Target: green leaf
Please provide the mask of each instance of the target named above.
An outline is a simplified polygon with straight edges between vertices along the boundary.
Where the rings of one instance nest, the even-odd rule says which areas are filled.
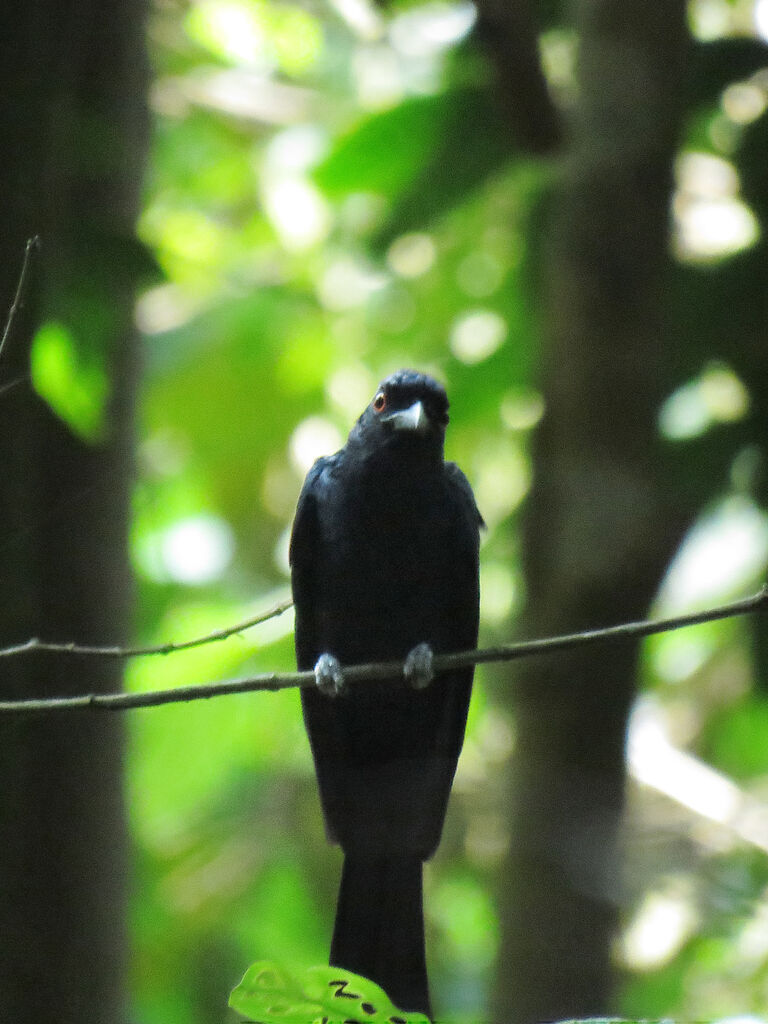
[[[322,1019],[322,1005],[306,997],[299,981],[277,964],[266,962],[257,962],[249,968],[239,985],[231,993],[229,1003],[231,1007],[266,1024],[308,1024]]]
[[[432,150],[450,108],[451,100],[448,94],[410,98],[393,108],[369,117],[339,141],[329,155],[314,171],[314,180],[324,192],[333,198],[339,198],[353,192],[371,192],[392,199],[406,187],[420,171]]]
[[[103,436],[105,406],[108,393],[108,383],[103,367],[94,360],[84,360],[71,331],[61,323],[51,321],[42,325],[33,339],[31,354],[31,375],[34,388],[55,413],[77,434],[86,440],[93,441]]]
[[[263,1024],[359,1024],[429,1024],[428,1018],[419,1013],[407,1014],[395,1007],[380,987],[373,982],[351,972],[334,967],[318,966],[308,968],[300,975],[295,975],[288,969],[273,962],[258,961],[249,968],[240,983],[231,993],[229,1003],[231,1007]]]
[[[392,202],[392,212],[376,240],[377,246],[383,246],[398,234],[423,227],[461,202],[510,159],[514,146],[510,128],[504,120],[499,102],[490,89],[469,86],[451,89],[437,96],[410,98],[397,107],[370,118],[339,142],[327,159],[314,172],[315,181],[332,198],[356,192],[372,192],[383,196]]]
[[[713,723],[710,749],[714,763],[737,780],[745,780],[763,775],[768,771],[768,701],[758,696],[754,696],[726,710],[719,721]]]
[[[443,116],[431,150],[407,188],[398,196],[388,220],[374,240],[377,247],[385,247],[399,234],[420,229],[430,224],[474,194],[488,179],[506,166],[513,156],[515,145],[510,126],[503,117],[503,110],[497,96],[489,88],[468,87],[449,91],[442,98],[444,105]]]

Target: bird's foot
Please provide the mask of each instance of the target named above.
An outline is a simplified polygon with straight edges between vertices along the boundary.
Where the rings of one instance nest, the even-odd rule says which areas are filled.
[[[426,688],[432,681],[435,675],[433,666],[434,656],[431,646],[427,643],[420,643],[410,651],[405,661],[404,674],[406,681],[411,687],[418,690]]]
[[[314,668],[315,681],[320,692],[327,696],[338,697],[344,690],[346,685],[341,664],[336,657],[328,653],[324,653],[318,659]]]

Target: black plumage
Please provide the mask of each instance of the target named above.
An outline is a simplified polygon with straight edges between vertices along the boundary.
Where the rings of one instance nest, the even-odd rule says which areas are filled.
[[[315,463],[307,477],[298,502],[290,553],[296,616],[296,650],[299,669],[315,668],[322,655],[331,654],[341,665],[404,658],[425,642],[436,653],[473,648],[477,642],[479,516],[470,486],[459,468],[442,458],[449,404],[443,387],[431,378],[409,370],[387,377],[340,451]],[[421,688],[418,670],[409,681],[353,685],[334,698],[313,687],[302,690],[302,703],[329,837],[342,846],[345,856],[330,962],[374,979],[402,1009],[430,1012],[424,953],[421,866],[438,845],[455,768],[462,744],[473,675],[472,669],[443,674]],[[319,682],[327,681],[328,658],[316,670]]]

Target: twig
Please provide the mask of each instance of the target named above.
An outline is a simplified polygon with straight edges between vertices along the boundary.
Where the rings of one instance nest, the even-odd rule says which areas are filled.
[[[121,659],[150,655],[165,655],[226,639],[282,614],[290,608],[294,602],[290,599],[286,599],[265,612],[234,625],[186,641],[152,646],[128,648],[117,646],[94,646],[84,645],[73,642],[52,642],[31,638],[21,643],[0,649],[0,658],[16,656],[36,651],[41,651],[65,654]]]
[[[13,301],[9,311],[2,337],[0,341],[0,357],[1,357],[12,328],[16,315],[23,303],[23,298],[28,271],[31,261],[33,250],[39,250],[41,244],[39,236],[36,235],[27,240],[21,269]]]
[[[627,623],[607,628],[483,649],[435,656],[434,667],[437,673],[481,663],[513,660],[538,654],[555,652],[604,641],[638,638],[702,623],[747,614],[768,607],[768,587],[763,587],[759,592],[747,598],[706,611],[661,620]],[[142,693],[114,693],[0,702],[0,714],[66,711],[81,709],[123,710],[206,699],[230,694],[282,689],[314,685],[315,677],[312,671],[281,674],[273,673],[251,677]],[[351,684],[398,679],[402,677],[404,665],[400,660],[390,662],[351,666],[345,669],[345,680]]]
[[[28,374],[24,374],[0,386],[0,396],[11,390],[20,384],[28,381],[30,378]]]

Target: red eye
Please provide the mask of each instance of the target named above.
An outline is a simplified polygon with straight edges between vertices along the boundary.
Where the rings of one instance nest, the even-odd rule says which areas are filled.
[[[379,392],[375,397],[372,404],[375,412],[380,413],[386,408],[387,402],[385,392]]]

